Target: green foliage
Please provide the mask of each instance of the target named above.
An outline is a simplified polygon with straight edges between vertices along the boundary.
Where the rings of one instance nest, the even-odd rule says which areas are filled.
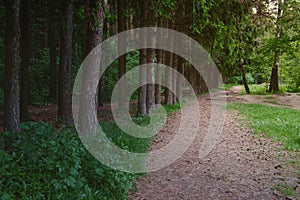
[[[227,81],[227,83],[236,84],[242,84],[242,76],[232,76],[234,77],[229,77]],[[254,78],[251,74],[247,73],[246,75],[247,83],[249,84],[253,84],[255,83],[255,79]]]
[[[233,104],[229,104],[226,108],[237,110],[245,117],[250,127],[253,128],[256,134],[264,134],[266,137],[271,138],[275,141],[280,142],[284,144],[285,149],[295,151],[300,151],[300,120],[300,111],[288,108],[280,108],[262,105],[256,104],[247,104],[235,103]]]
[[[0,185],[0,199],[100,199],[128,199],[128,190],[135,191],[135,175],[114,170],[103,165],[91,156],[83,146],[77,134],[74,134],[72,130],[65,128],[57,130],[47,123],[40,122],[38,123],[27,123],[22,125],[23,132],[18,134],[11,153],[0,151],[0,174],[1,178]],[[134,140],[123,135],[118,136],[120,132],[113,124],[105,124],[105,129],[110,132],[110,136],[114,141],[122,146],[129,146],[129,149],[135,150],[142,149],[145,151],[149,144],[146,141],[136,144]],[[10,134],[5,132],[1,137],[7,138]]]
[[[271,94],[268,91],[268,85],[261,85],[251,84],[253,85],[248,85],[252,95],[266,95]],[[241,92],[242,95],[246,94],[246,92],[244,88],[243,88]]]
[[[150,143],[151,139],[147,138],[146,139],[142,138],[137,138],[129,135],[125,133],[114,123],[103,122],[102,124],[101,122],[101,126],[103,130],[106,134],[108,138],[118,146],[123,149],[125,149],[131,152],[142,153],[148,152],[147,151],[150,146]],[[137,124],[142,125],[147,122],[147,117],[143,117],[142,119],[138,120],[137,119]]]
[[[30,71],[29,76],[31,87],[31,102],[34,104],[45,104],[49,103],[48,101],[49,87],[50,75],[49,77],[50,71],[50,66],[49,49],[44,49],[40,50],[39,58],[32,58],[31,61]]]
[[[166,106],[166,105],[163,106],[167,114],[169,115],[180,110],[185,104],[185,102],[178,102],[178,103]]]

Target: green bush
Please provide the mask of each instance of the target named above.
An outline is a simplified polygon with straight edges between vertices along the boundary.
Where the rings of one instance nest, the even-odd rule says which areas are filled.
[[[92,157],[82,144],[77,134],[74,134],[71,129],[63,128],[56,130],[47,123],[40,122],[38,123],[27,123],[22,125],[23,132],[18,134],[16,140],[18,142],[13,143],[12,153],[0,150],[0,174],[1,178],[0,185],[0,199],[128,199],[128,190],[135,191],[135,181],[136,175],[118,171],[108,168]],[[107,124],[104,128],[109,131],[117,131],[110,134],[115,136],[111,139],[120,145],[135,146],[135,150],[146,151],[149,145],[149,141],[144,140],[141,144],[136,145],[133,140],[129,139],[124,135],[117,137],[119,131],[115,126]],[[5,133],[1,136],[6,140],[10,133]]]
[[[230,84],[242,84],[242,76],[232,76],[234,77],[229,77],[227,82],[225,83]],[[247,83],[249,84],[253,84],[255,83],[255,79],[254,78],[251,74],[247,73],[246,75]]]

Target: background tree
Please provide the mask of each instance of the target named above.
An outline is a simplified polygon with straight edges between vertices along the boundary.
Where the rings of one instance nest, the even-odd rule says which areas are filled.
[[[72,92],[71,83],[72,57],[72,53],[73,23],[73,5],[68,1],[63,1],[61,4],[61,10],[63,18],[63,23],[61,29],[61,47],[60,52],[59,75],[59,87],[58,94],[59,92],[58,105],[58,118],[67,124],[71,125],[73,121],[72,116]]]
[[[19,72],[20,34],[19,14],[20,2],[19,0],[7,0],[3,3],[5,3],[5,51],[4,74],[5,80],[4,97],[4,125],[5,129],[11,133],[16,133],[20,131],[20,111],[19,98],[20,100],[19,91]],[[14,135],[12,135],[10,140],[5,141],[5,148],[9,149],[13,139]]]
[[[24,121],[29,121],[30,119],[29,110],[28,112],[28,107],[30,100],[30,86],[29,71],[30,63],[32,48],[32,42],[31,29],[32,25],[31,16],[31,0],[23,0],[25,1],[21,1],[20,16],[21,39],[21,58],[22,56],[21,63],[21,99],[20,97],[21,109],[20,111],[21,115],[21,120]]]

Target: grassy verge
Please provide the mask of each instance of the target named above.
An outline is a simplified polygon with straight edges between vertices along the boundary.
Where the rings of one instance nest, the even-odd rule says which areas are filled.
[[[267,92],[268,88],[267,86],[258,85],[254,84],[250,84],[252,85],[249,85],[249,87],[251,94],[256,95],[267,95],[271,93]],[[246,92],[244,88],[244,86],[241,92],[242,95],[246,94]]]
[[[257,104],[247,104],[236,103],[232,104],[229,104],[227,108],[232,109],[238,110],[248,121],[249,126],[254,129],[255,133],[259,134],[263,133],[266,137],[271,138],[275,141],[282,142],[286,150],[300,150],[300,111],[295,110],[287,108],[281,108],[273,107]]]
[[[247,121],[249,126],[254,129],[256,134],[264,134],[264,136],[270,138],[274,141],[283,143],[285,149],[291,152],[288,162],[285,157],[283,160],[289,165],[293,166],[295,174],[294,175],[296,180],[300,178],[300,160],[299,156],[300,148],[300,111],[295,110],[287,108],[279,108],[256,104],[247,104],[235,103],[227,105],[227,109],[231,109],[238,110]],[[292,184],[288,181],[282,181],[273,188],[282,194],[283,196],[288,197],[292,199],[299,199],[299,190]]]

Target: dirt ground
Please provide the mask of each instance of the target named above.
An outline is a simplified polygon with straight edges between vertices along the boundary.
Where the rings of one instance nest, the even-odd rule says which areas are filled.
[[[138,200],[167,199],[190,199],[194,200],[203,199],[220,199],[224,200],[233,199],[255,199],[259,200],[264,199],[300,199],[300,174],[294,173],[300,169],[296,169],[292,162],[300,162],[300,152],[293,153],[282,150],[282,144],[272,142],[262,136],[254,135],[252,130],[245,127],[245,122],[241,121],[237,112],[233,111],[226,112],[226,119],[224,129],[219,139],[217,144],[209,155],[201,159],[199,157],[199,149],[204,136],[200,130],[193,144],[183,156],[172,164],[167,167],[155,172],[148,173],[146,177],[142,178],[138,181],[138,192],[131,195],[131,198]],[[228,102],[261,103],[274,106],[293,107],[299,110],[300,100],[300,96],[284,95],[273,95],[271,103],[265,101],[263,96],[238,95],[241,88],[236,87],[226,93]],[[174,113],[167,121],[166,126],[157,137],[153,144],[153,149],[157,149],[166,145],[173,137],[180,118],[180,113]],[[200,119],[203,128],[208,126],[210,115],[210,95],[203,95],[199,97],[200,108],[203,114]],[[287,184],[294,191],[294,197],[286,197],[278,188],[281,184]]]

